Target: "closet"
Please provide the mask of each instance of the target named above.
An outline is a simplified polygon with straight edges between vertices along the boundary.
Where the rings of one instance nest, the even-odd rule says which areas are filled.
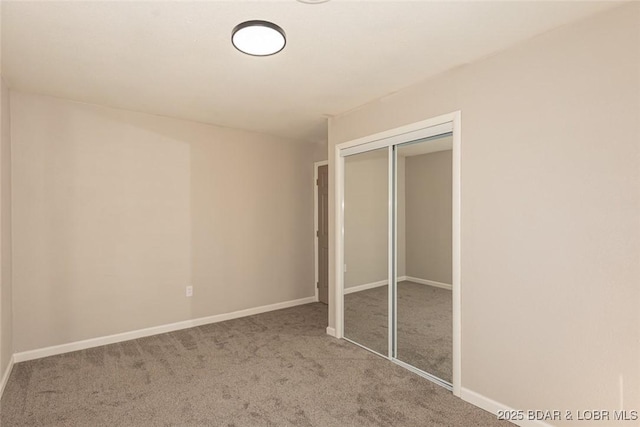
[[[455,119],[431,126],[424,122],[413,125],[413,131],[386,132],[386,137],[374,136],[336,146],[337,218],[337,297],[339,336],[456,392],[459,380],[459,259],[459,135],[454,135]]]

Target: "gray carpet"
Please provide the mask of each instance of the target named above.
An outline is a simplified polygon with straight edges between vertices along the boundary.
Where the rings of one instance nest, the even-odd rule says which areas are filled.
[[[351,293],[344,295],[344,336],[368,348],[386,356],[388,353],[388,286],[387,285],[365,290]]]
[[[0,419],[2,427],[25,426],[376,426],[491,426],[508,425],[496,420],[495,416],[455,398],[446,390],[408,371],[345,341],[332,338],[325,334],[326,306],[316,303],[72,353],[16,364],[0,404]]]
[[[452,382],[452,291],[406,281],[398,282],[397,320],[398,324],[397,349],[397,359],[403,361],[450,383]],[[344,333],[346,337],[384,355],[388,353],[387,317],[388,307],[388,285],[345,295],[345,316]]]

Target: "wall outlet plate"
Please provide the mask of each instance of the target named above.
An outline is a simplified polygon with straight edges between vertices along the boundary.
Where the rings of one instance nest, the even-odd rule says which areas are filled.
[[[190,286],[186,286],[186,297],[192,297],[193,295],[193,286],[189,285]]]

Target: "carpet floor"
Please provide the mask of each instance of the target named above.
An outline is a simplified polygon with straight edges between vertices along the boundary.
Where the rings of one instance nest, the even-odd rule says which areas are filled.
[[[373,426],[498,426],[509,424],[497,421],[495,416],[460,400],[444,389],[390,362],[347,342],[325,335],[327,308],[320,303],[306,305],[81,351],[15,364],[0,404],[0,423],[3,427],[26,426]]]
[[[398,282],[397,303],[397,359],[398,359],[448,382],[452,383],[452,291],[406,281]],[[366,347],[385,355],[388,353],[388,302],[388,285],[378,287],[345,295],[345,308],[344,333],[346,337]]]

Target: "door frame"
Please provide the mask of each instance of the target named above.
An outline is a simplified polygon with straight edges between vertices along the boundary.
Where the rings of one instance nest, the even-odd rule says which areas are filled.
[[[462,372],[461,365],[462,356],[461,313],[461,144],[461,111],[450,113],[406,125],[356,139],[336,145],[333,153],[335,162],[335,195],[334,214],[336,219],[335,236],[335,287],[334,298],[335,334],[336,338],[344,338],[344,306],[343,301],[344,281],[344,156],[379,148],[388,147],[441,133],[452,132],[453,145],[452,154],[452,333],[453,346],[452,351],[452,391],[455,396],[460,397]],[[390,256],[389,283],[394,280],[395,268],[395,256]],[[394,226],[389,225],[389,242],[394,242],[395,236]],[[402,366],[406,366],[395,359],[391,351],[386,358]],[[395,178],[389,173],[389,189],[393,188]],[[390,201],[389,206],[391,216],[393,207]],[[390,315],[390,332],[392,325],[392,316]]]
[[[313,232],[314,238],[314,279],[315,301],[319,302],[318,284],[319,276],[319,264],[318,237],[317,233],[318,229],[318,192],[318,188],[317,181],[319,176],[318,173],[319,166],[328,166],[328,160],[324,161],[314,162],[313,190],[314,198],[314,228]]]

